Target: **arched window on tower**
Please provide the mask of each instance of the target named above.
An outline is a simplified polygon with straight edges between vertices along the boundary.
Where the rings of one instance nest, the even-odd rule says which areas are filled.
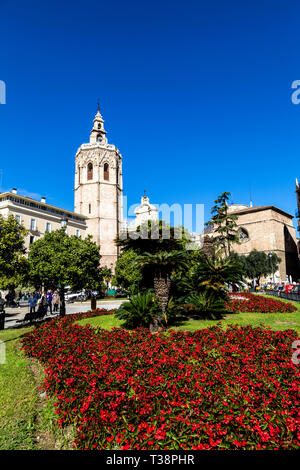
[[[108,163],[105,163],[104,166],[104,180],[107,180],[108,182],[109,178],[109,167]]]
[[[98,129],[101,129],[101,123],[98,123]]]
[[[80,166],[78,166],[78,167],[78,181],[79,185],[81,181]]]
[[[92,180],[93,178],[93,164],[91,163],[89,163],[87,167],[87,180]]]

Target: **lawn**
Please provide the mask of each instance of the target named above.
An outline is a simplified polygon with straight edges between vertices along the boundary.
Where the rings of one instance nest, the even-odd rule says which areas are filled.
[[[62,432],[55,423],[56,418],[54,405],[54,401],[45,397],[40,390],[44,382],[44,371],[37,361],[26,358],[20,348],[20,341],[25,334],[33,330],[33,326],[19,329],[11,329],[0,331],[0,347],[5,345],[5,363],[0,362],[0,450],[37,450],[69,449],[73,440],[72,429]]]
[[[252,325],[256,327],[264,325],[270,327],[274,330],[279,330],[294,329],[300,336],[300,303],[288,301],[280,299],[283,303],[291,302],[297,309],[297,311],[290,313],[266,313],[244,312],[232,314],[228,314],[221,320],[222,326],[226,327],[231,324],[237,324],[241,326]],[[122,321],[117,319],[115,315],[110,315],[106,316],[101,316],[82,320],[78,322],[81,325],[89,324],[94,327],[99,327],[110,330],[115,327],[122,328]],[[185,330],[194,331],[216,325],[217,321],[208,319],[190,319],[177,325],[171,326],[174,330]]]
[[[4,342],[6,353],[5,363],[0,363],[0,450],[15,450],[36,449],[33,433],[35,423],[36,409],[38,397],[38,393],[33,375],[30,366],[29,360],[20,352],[19,339],[24,333],[29,331],[29,328],[0,331],[0,341]]]

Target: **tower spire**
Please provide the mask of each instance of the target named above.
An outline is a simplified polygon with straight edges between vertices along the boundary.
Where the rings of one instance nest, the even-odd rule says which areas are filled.
[[[94,123],[90,136],[90,143],[95,143],[97,142],[103,144],[107,144],[106,132],[104,128],[104,121],[100,112],[100,103],[98,98],[97,105],[97,112],[93,121]]]

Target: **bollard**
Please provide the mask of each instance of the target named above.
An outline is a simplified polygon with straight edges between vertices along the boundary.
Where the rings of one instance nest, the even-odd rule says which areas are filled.
[[[0,330],[4,330],[5,320],[5,311],[1,311],[3,312],[0,312]]]
[[[95,310],[96,308],[96,299],[97,298],[93,297],[91,299],[91,310]]]

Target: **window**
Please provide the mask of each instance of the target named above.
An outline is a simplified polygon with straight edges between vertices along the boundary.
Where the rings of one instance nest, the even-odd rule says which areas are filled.
[[[108,163],[105,163],[104,166],[104,180],[107,180],[108,182],[109,178],[109,167]]]
[[[98,129],[101,129],[101,123],[98,123]]]
[[[21,224],[21,216],[20,215],[16,215],[15,217],[18,223]]]
[[[99,134],[97,137],[97,142],[102,142],[102,136]]]
[[[80,237],[80,231],[78,228],[76,231],[76,237]]]
[[[89,163],[87,167],[87,178],[88,180],[92,180],[93,178],[93,167],[92,163]]]
[[[30,238],[29,244],[30,243],[31,245],[34,241],[34,239],[35,237],[31,235]]]
[[[240,228],[239,231],[239,237],[241,242],[249,240],[249,235],[247,230],[243,228]]]
[[[51,223],[47,222],[46,225],[46,232],[49,232],[50,234],[51,230]]]
[[[80,166],[78,166],[78,183],[80,184],[81,175],[80,174]]]
[[[90,203],[88,207],[89,209],[89,214],[91,214],[91,205]]]
[[[35,219],[31,219],[30,228],[32,230],[36,230],[36,221]]]

